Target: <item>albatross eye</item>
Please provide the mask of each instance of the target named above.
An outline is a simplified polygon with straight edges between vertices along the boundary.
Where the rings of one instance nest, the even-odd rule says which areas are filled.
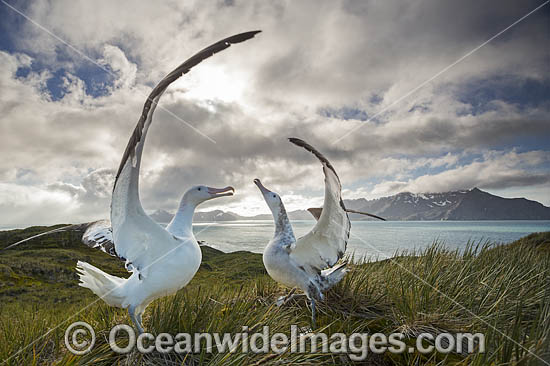
[[[200,188],[199,186],[198,191],[201,191],[201,187]]]
[[[273,198],[276,198],[276,196],[277,195],[273,194]]]

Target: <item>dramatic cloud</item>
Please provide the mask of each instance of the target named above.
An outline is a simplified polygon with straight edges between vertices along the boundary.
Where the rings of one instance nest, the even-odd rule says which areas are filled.
[[[547,7],[535,13],[430,82],[423,83],[542,3],[537,1],[463,2],[420,1],[412,2],[329,1],[271,2],[250,1],[144,2],[8,2],[35,22],[30,22],[4,4],[0,4],[3,34],[0,38],[0,153],[0,225],[9,226],[81,221],[108,216],[112,177],[147,94],[163,75],[198,50],[223,37],[246,30],[260,29],[264,32],[251,41],[234,46],[204,62],[165,91],[145,148],[140,191],[145,208],[174,210],[183,192],[193,184],[237,187],[237,196],[208,202],[204,209],[223,208],[247,215],[268,211],[251,181],[258,176],[269,187],[281,193],[291,210],[321,203],[324,183],[320,166],[312,155],[286,142],[288,136],[302,137],[320,149],[333,162],[342,180],[347,198],[378,197],[403,191],[430,192],[477,187],[508,196],[524,196],[550,205],[548,190],[550,171],[550,79],[548,72],[550,56]]]

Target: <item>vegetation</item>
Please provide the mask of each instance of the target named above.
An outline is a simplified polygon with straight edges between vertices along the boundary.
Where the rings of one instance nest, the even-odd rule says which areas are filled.
[[[369,354],[366,360],[354,362],[348,356],[321,352],[268,354],[206,352],[204,348],[198,353],[159,353],[119,355],[110,350],[108,339],[109,330],[116,324],[131,324],[125,310],[107,307],[86,289],[78,287],[74,267],[77,260],[85,260],[115,275],[127,275],[122,263],[116,259],[80,244],[79,233],[60,233],[34,240],[12,250],[0,251],[0,358],[7,365],[55,364],[60,365],[98,364],[219,365],[265,364],[412,365],[543,365],[550,360],[550,232],[530,235],[509,245],[469,244],[462,252],[448,250],[439,242],[422,251],[401,253],[393,259],[350,265],[351,271],[318,307],[318,330],[329,334],[361,332],[405,333],[407,345],[414,345],[419,333],[464,332],[485,334],[487,352],[474,354],[438,353]],[[289,291],[279,286],[265,274],[260,255],[247,252],[224,253],[203,245],[203,263],[197,275],[188,286],[175,295],[156,301],[147,309],[144,319],[145,328],[152,333],[205,332],[237,333],[245,325],[260,332],[262,325],[270,325],[272,334],[278,332],[289,334],[290,323],[307,329],[310,325],[310,310],[304,298],[292,301],[281,307],[274,306],[275,299]],[[66,350],[63,341],[65,330],[73,321],[87,321],[96,331],[97,341],[91,352],[83,356],[75,356]],[[35,227],[29,229],[0,232],[0,247],[47,229]]]

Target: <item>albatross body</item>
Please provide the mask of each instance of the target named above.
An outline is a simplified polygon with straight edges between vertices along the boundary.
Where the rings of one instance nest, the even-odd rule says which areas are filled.
[[[128,309],[129,314],[139,331],[143,332],[141,317],[144,310],[150,302],[160,297],[171,294],[182,288],[193,278],[201,263],[201,251],[192,231],[192,219],[195,208],[201,203],[207,200],[233,194],[234,189],[230,187],[219,189],[202,186],[197,186],[190,189],[182,197],[177,214],[166,229],[162,227],[147,215],[142,207],[139,196],[139,173],[142,153],[146,135],[152,121],[154,111],[161,96],[168,86],[203,60],[235,43],[243,42],[253,37],[258,31],[240,34],[224,39],[200,51],[167,75],[153,90],[146,101],[140,118],[129,141],[123,156],[116,176],[111,205],[111,222],[115,252],[126,260],[126,266],[132,274],[128,279],[112,276],[85,262],[78,262],[77,267],[81,281],[80,286],[88,288],[110,305]]]
[[[290,138],[291,142],[313,153],[321,161],[325,178],[325,193],[323,209],[315,226],[309,233],[296,240],[283,203],[279,195],[265,188],[259,179],[254,180],[272,213],[275,221],[275,233],[273,238],[268,244],[263,253],[263,261],[268,274],[276,281],[289,287],[297,287],[303,291],[310,301],[312,309],[312,324],[315,328],[315,301],[324,299],[323,293],[341,280],[346,272],[345,263],[337,264],[345,253],[351,225],[347,212],[341,197],[341,185],[335,170],[327,159],[313,147],[300,139]]]
[[[139,332],[143,332],[141,315],[150,302],[160,297],[166,296],[174,293],[189,283],[196,273],[200,265],[202,257],[201,251],[192,231],[192,219],[195,208],[204,201],[215,198],[232,195],[234,190],[230,187],[220,189],[203,186],[196,186],[188,190],[182,197],[178,211],[165,230],[144,213],[127,218],[120,226],[113,224],[113,241],[116,254],[126,261],[126,268],[133,274],[127,279],[112,276],[85,262],[78,261],[77,267],[81,281],[80,286],[88,288],[110,305],[127,309]],[[133,251],[117,243],[130,243],[137,247],[138,251]]]
[[[233,187],[219,189],[202,186],[197,186],[188,190],[181,199],[178,210],[166,230],[176,242],[174,249],[150,263],[144,270],[140,271],[133,263],[117,253],[113,237],[113,230],[109,220],[103,220],[66,226],[38,234],[14,243],[3,249],[9,249],[23,243],[42,236],[60,232],[77,231],[83,231],[82,242],[89,247],[101,250],[124,261],[126,268],[133,274],[127,279],[112,276],[85,262],[78,261],[77,266],[82,283],[80,285],[90,289],[110,305],[129,309],[130,314],[139,331],[143,331],[141,324],[141,314],[148,304],[155,299],[175,292],[185,286],[193,277],[200,265],[202,253],[192,231],[192,219],[194,210],[199,203],[212,198],[233,195]],[[141,237],[142,242],[156,242],[162,238],[149,237],[142,232],[146,226],[134,229]],[[153,225],[145,220],[140,221],[145,225],[151,225],[157,233],[157,224]],[[140,225],[136,221],[130,220],[125,223],[131,223]],[[134,242],[139,244],[140,238],[136,237]],[[134,314],[138,319],[134,321]]]

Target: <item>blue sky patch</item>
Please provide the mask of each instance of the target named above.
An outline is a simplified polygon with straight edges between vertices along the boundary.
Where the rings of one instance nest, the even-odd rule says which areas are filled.
[[[366,111],[357,108],[349,107],[343,107],[339,108],[324,108],[319,111],[319,114],[326,117],[339,119],[346,120],[356,120],[365,121],[368,119],[368,115]]]
[[[550,101],[550,78],[542,81],[531,79],[524,79],[513,76],[498,76],[498,77],[479,79],[462,85],[456,94],[457,99],[461,102],[472,106],[471,114],[478,115],[495,108],[494,101],[501,101],[518,106],[521,109],[536,107],[542,104]]]

